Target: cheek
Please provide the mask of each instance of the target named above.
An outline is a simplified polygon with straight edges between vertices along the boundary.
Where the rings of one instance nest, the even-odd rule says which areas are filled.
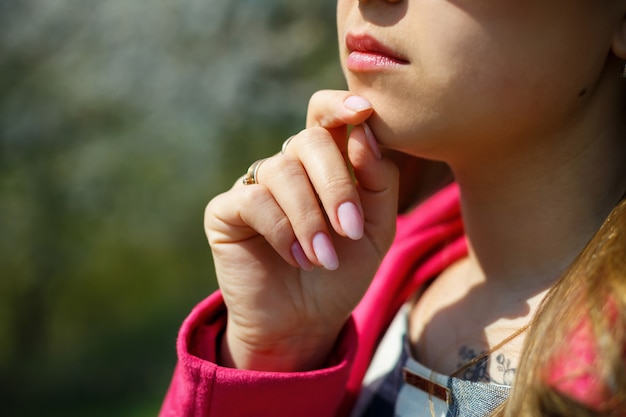
[[[366,97],[371,101],[376,112],[369,123],[383,145],[406,152],[436,158],[435,152],[443,151],[442,147],[456,146],[461,137],[467,136],[473,131],[487,127],[486,122],[494,117],[493,111],[500,109],[506,92],[513,85],[506,70],[500,80],[495,80],[492,73],[488,77],[484,66],[491,66],[483,57],[473,51],[477,35],[471,34],[460,41],[442,33],[436,42],[424,42],[429,46],[420,48],[419,62],[413,61],[411,67],[401,73],[378,77],[367,77],[348,75],[347,80],[351,91]]]
[[[367,120],[379,142],[385,147],[423,156],[435,156],[426,152],[444,144],[443,138],[445,131],[450,132],[453,122],[453,111],[445,102],[444,96],[445,91],[442,87],[422,82],[415,82],[417,78],[407,82],[385,79],[366,83],[348,76],[348,83],[351,91],[368,98],[376,112]]]
[[[532,2],[519,3],[515,13],[495,8],[480,11],[446,7],[449,2],[407,16],[397,27],[411,49],[412,64],[409,70],[400,74],[370,78],[346,74],[351,91],[369,98],[376,112],[369,123],[382,144],[398,150],[435,158],[453,148],[464,153],[478,143],[488,146],[500,146],[502,137],[524,141],[528,135],[543,133],[572,117],[581,104],[579,93],[586,88],[588,96],[602,69],[604,50],[598,48],[606,35],[601,28],[593,25],[597,19],[586,19],[582,10],[563,21],[557,28],[551,22],[558,20],[552,11],[521,10],[531,6],[544,7]],[[578,33],[575,43],[570,38]]]
[[[351,1],[349,0],[338,0],[336,10],[336,19],[339,37],[340,39],[343,32],[343,27],[345,23],[350,10],[355,5],[351,3],[356,3],[356,0]]]
[[[369,122],[380,143],[394,149],[421,156],[437,159],[448,159],[453,153],[466,152],[471,148],[477,150],[477,146],[500,143],[503,136],[522,136],[522,131],[530,126],[530,120],[539,124],[555,103],[545,97],[558,97],[557,92],[543,96],[535,92],[555,88],[549,83],[544,83],[538,78],[520,76],[505,65],[490,64],[482,60],[475,61],[473,66],[467,59],[464,65],[452,65],[445,70],[412,72],[405,77],[381,78],[365,82],[362,78],[348,77],[350,90],[367,98],[371,101],[376,112]],[[482,65],[489,65],[491,70],[486,70]]]

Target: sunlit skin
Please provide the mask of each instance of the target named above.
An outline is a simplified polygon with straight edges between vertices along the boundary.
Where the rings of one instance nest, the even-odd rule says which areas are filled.
[[[599,88],[598,82],[605,71],[616,71],[617,67],[604,65],[611,46],[614,29],[606,23],[615,19],[615,2],[571,1],[493,1],[477,0],[437,1],[425,0],[393,2],[339,0],[338,5],[338,27],[340,55],[350,91],[362,95],[372,102],[376,112],[370,123],[380,143],[415,153],[428,153],[440,158],[455,158],[450,152],[461,153],[465,159],[469,152],[479,152],[479,159],[505,139],[507,151],[513,151],[517,143],[561,134],[563,126],[585,115]],[[386,71],[369,73],[346,70],[347,51],[345,39],[348,34],[368,34],[405,56],[409,64]],[[587,91],[583,98],[578,98],[582,91]],[[620,80],[614,80],[614,88]]]
[[[229,311],[227,328],[220,352],[221,364],[248,369],[283,371],[312,369],[323,365],[347,317],[363,295],[393,237],[399,172],[375,144],[447,162],[460,186],[464,221],[471,248],[469,256],[445,271],[412,308],[410,335],[414,350],[427,365],[447,374],[458,365],[459,352],[486,348],[529,320],[546,290],[575,257],[626,189],[626,130],[622,122],[626,84],[620,77],[626,55],[626,0],[560,0],[479,0],[457,1],[431,0],[338,0],[338,51],[350,91],[319,91],[309,102],[306,128],[294,136],[284,152],[270,157],[258,168],[257,185],[237,185],[208,204],[204,223],[215,261],[217,277]],[[515,368],[522,337],[503,352],[508,368]],[[342,152],[350,159],[357,185],[346,167]],[[345,144],[348,125],[355,126]]]
[[[617,76],[621,63],[606,58],[615,44],[615,27],[620,23],[617,2],[569,1],[449,1],[359,2],[340,0],[338,4],[339,52],[350,91],[370,99],[376,113],[367,121],[381,144],[416,155],[448,161],[462,187],[464,215],[472,250],[470,257],[444,273],[413,308],[411,336],[415,353],[434,368],[450,374],[458,365],[456,352],[467,343],[478,343],[483,336],[495,343],[529,320],[549,286],[582,247],[626,187],[623,177],[626,151],[622,127],[612,128],[621,116],[618,104],[624,95],[623,82]],[[509,357],[517,359],[523,338],[509,344]],[[540,211],[535,209],[560,199],[571,204]],[[402,59],[372,59],[369,66],[361,53]],[[352,41],[355,37],[368,40],[361,45]],[[371,48],[372,38],[384,45]],[[488,313],[483,300],[491,300]],[[444,319],[439,312],[446,309]]]

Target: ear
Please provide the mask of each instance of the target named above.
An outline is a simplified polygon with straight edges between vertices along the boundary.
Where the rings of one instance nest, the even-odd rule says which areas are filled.
[[[612,50],[615,55],[622,60],[626,60],[626,14],[624,14],[621,20],[617,24],[613,35]]]

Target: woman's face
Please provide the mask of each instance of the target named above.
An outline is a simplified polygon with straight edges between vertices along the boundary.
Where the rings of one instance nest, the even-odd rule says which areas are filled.
[[[512,141],[544,136],[573,120],[593,94],[594,87],[603,73],[611,45],[613,28],[621,16],[615,17],[615,2],[590,0],[373,0],[338,0],[338,30],[341,62],[350,90],[371,100],[376,112],[369,123],[383,145],[420,155],[444,159],[454,157],[448,152],[484,152],[486,147]]]

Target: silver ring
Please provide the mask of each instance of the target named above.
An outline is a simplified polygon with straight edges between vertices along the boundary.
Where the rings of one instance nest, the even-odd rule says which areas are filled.
[[[281,149],[281,154],[285,155],[286,149],[291,140],[296,136],[294,135],[292,135],[283,142]]]
[[[246,173],[242,181],[244,185],[250,185],[257,184],[257,175],[260,165],[267,159],[265,158],[262,159],[258,160],[251,164]]]

